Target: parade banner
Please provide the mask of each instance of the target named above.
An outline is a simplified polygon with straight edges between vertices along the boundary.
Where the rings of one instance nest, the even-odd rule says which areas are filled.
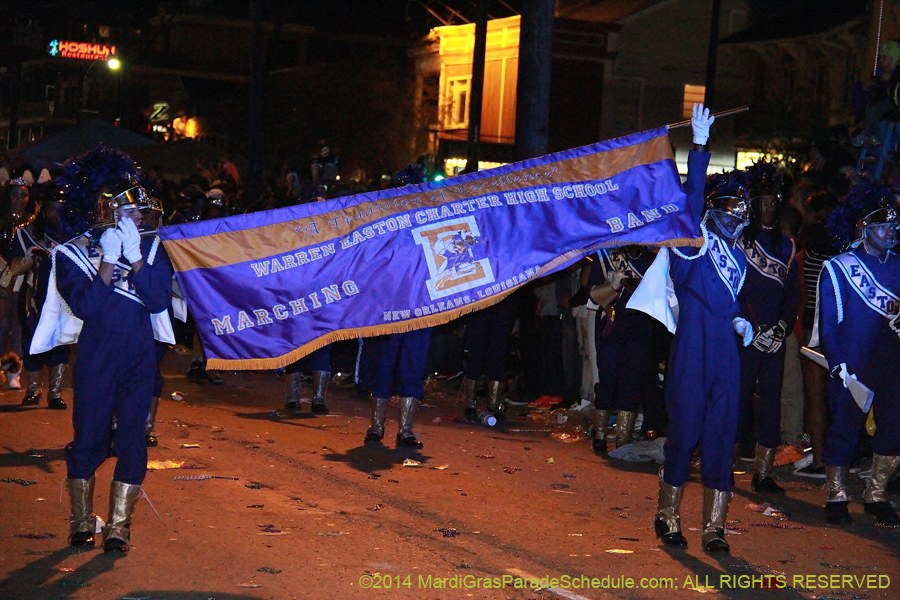
[[[450,179],[205,222],[166,227],[159,231],[202,339],[210,369],[261,369],[282,367],[333,341],[407,331],[442,324],[463,314],[488,307],[534,279],[563,268],[600,248],[630,244],[663,245],[701,245],[693,214],[688,209],[665,127]]]

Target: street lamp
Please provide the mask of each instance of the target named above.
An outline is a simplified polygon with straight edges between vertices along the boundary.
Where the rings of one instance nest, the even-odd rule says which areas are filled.
[[[100,58],[93,60],[86,70],[82,80],[78,118],[79,122],[81,121],[82,113],[86,110],[85,106],[87,99],[87,93],[86,84],[88,76],[96,64],[100,62],[105,62],[108,68],[113,71],[120,69],[121,63],[116,57],[110,57],[110,59]]]

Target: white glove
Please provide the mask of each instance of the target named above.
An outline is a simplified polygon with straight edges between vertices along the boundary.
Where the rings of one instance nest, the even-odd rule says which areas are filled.
[[[832,379],[842,382],[845,388],[849,388],[848,380],[851,379],[857,380],[856,374],[851,374],[846,363],[840,363],[839,365],[830,370]]]
[[[100,239],[100,245],[103,253],[102,262],[114,264],[117,263],[122,253],[122,240],[119,231],[114,228],[108,228],[102,235]]]
[[[708,107],[705,110],[702,103],[695,103],[693,107],[691,124],[693,133],[693,143],[700,145],[706,145],[709,137],[710,127],[715,120],[715,116],[710,116]]]
[[[119,221],[118,227],[122,241],[122,254],[128,262],[133,264],[142,260],[141,247],[141,238],[136,226],[131,219],[126,218]]]
[[[623,281],[626,277],[625,273],[618,271],[608,271],[606,279],[609,284],[615,292],[620,292],[623,287]]]
[[[735,332],[742,337],[743,345],[745,348],[753,341],[754,335],[754,329],[750,322],[740,317],[735,317],[733,320],[733,327]]]
[[[900,313],[896,314],[889,323],[890,328],[896,333],[900,336]]]

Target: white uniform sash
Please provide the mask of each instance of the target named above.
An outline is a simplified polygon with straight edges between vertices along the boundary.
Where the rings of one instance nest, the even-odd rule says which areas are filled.
[[[788,272],[788,265],[767,253],[761,246],[758,241],[754,241],[753,246],[749,247],[743,246],[743,250],[750,265],[763,276],[784,285]]]
[[[880,284],[868,268],[853,254],[848,252],[837,256],[832,261],[844,275],[851,287],[859,296],[867,306],[882,316],[893,318],[900,312],[900,298],[890,290]]]
[[[102,256],[98,248],[91,244],[88,235],[83,235],[63,245],[56,246],[51,255],[53,261],[47,295],[30,349],[30,354],[38,354],[49,350],[57,346],[76,343],[84,322],[75,316],[60,295],[56,285],[56,267],[57,253],[62,253],[86,274],[91,279],[97,275]],[[144,304],[136,294],[127,277],[130,267],[117,262],[112,281],[115,292],[130,300]],[[175,339],[167,310],[150,315],[155,339],[164,343],[175,344]],[[145,261],[149,265],[153,264],[161,241],[156,237]]]
[[[727,245],[720,237],[710,231],[707,245],[708,247],[707,252],[714,265],[719,276],[728,289],[734,299],[736,299],[743,284],[745,272],[740,267],[738,262]]]

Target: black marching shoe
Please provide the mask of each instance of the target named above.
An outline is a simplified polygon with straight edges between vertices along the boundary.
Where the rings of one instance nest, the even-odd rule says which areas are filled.
[[[595,453],[599,455],[603,456],[607,455],[607,439],[598,439],[594,438],[592,441],[592,446]]]
[[[896,527],[900,526],[900,517],[893,509],[889,501],[877,501],[875,502],[869,502],[864,504],[865,513],[876,518],[878,525],[886,527]]]
[[[145,436],[146,448],[154,448],[158,447],[158,439],[156,435],[152,434],[148,434]]]
[[[40,391],[34,392],[29,391],[26,395],[22,401],[22,406],[34,406],[38,405],[42,397],[42,393]]]
[[[466,407],[464,411],[464,418],[468,420],[474,421],[478,421],[478,413],[476,407]]]
[[[832,502],[826,502],[825,507],[825,518],[828,523],[838,525],[848,525],[852,523],[852,520],[848,509],[849,505],[849,501],[836,501]]]
[[[201,384],[207,382],[208,378],[205,367],[201,361],[192,361],[190,368],[186,375],[187,379],[193,383]]]
[[[67,403],[63,399],[58,397],[48,399],[48,408],[52,410],[67,410]]]
[[[424,447],[423,443],[418,441],[414,435],[404,437],[402,434],[398,433],[396,439],[396,443],[398,447],[408,448],[415,449],[421,449]]]
[[[320,415],[328,415],[330,411],[327,407],[324,402],[319,403],[313,403],[311,409],[313,414]]]
[[[707,552],[712,553],[730,552],[730,546],[724,536],[724,530],[716,529],[717,536],[707,541],[704,548]]]
[[[70,535],[69,540],[69,544],[76,547],[85,546],[89,546],[93,547],[95,543],[94,538],[94,532],[75,532]]]
[[[751,489],[755,492],[765,494],[785,495],[785,489],[778,485],[772,477],[768,476],[760,478],[759,474],[755,473],[751,481]]]
[[[665,545],[671,546],[682,547],[687,546],[687,540],[680,531],[670,532],[668,527],[664,520],[657,518],[654,522],[654,527],[657,537],[662,540]]]
[[[105,553],[125,553],[129,551],[129,547],[128,543],[124,541],[117,538],[108,538],[104,543],[103,547]]]

